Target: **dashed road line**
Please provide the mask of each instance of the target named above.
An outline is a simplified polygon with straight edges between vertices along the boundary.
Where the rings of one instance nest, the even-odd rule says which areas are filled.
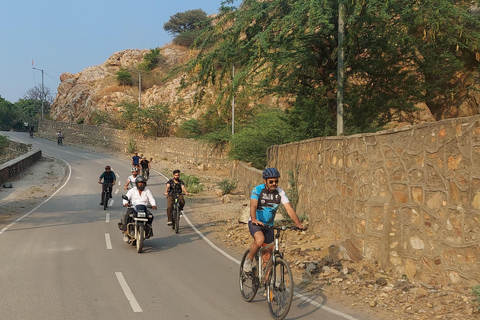
[[[129,287],[122,273],[120,272],[115,272],[116,277],[120,284],[134,312],[143,312],[135,297]]]

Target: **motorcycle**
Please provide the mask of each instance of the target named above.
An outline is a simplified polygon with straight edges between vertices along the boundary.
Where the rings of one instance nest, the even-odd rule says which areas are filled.
[[[150,238],[153,234],[153,228],[147,222],[153,218],[153,216],[147,209],[146,205],[140,205],[132,206],[126,195],[122,195],[122,199],[127,200],[130,208],[134,208],[133,213],[130,213],[130,218],[125,233],[130,239],[126,242],[136,247],[137,253],[141,253],[143,250],[144,240]]]

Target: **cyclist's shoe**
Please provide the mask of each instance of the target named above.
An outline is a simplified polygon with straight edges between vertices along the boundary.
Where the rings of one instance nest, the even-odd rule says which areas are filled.
[[[104,204],[104,202],[101,202],[99,205],[103,206]]]
[[[182,211],[184,210],[180,210],[180,217],[182,217],[184,212]]]
[[[171,226],[172,224],[171,220],[170,222],[169,220],[167,223],[167,226]]]
[[[248,273],[252,272],[252,260],[251,260],[247,258],[246,257],[243,267],[244,272]]]
[[[118,228],[123,231],[123,223],[122,222],[118,222]]]
[[[110,192],[109,194],[109,198],[112,198],[112,194]]]
[[[129,236],[125,233],[124,232],[123,241],[128,242],[130,240]]]

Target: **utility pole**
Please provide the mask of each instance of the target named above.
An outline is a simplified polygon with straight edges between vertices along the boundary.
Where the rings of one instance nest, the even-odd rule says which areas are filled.
[[[139,71],[139,100],[138,107],[139,123],[139,132],[140,130],[140,117],[141,101],[141,74]]]
[[[234,131],[235,115],[235,94],[233,94],[232,105],[232,136],[234,135]],[[235,69],[233,64],[233,70],[232,83],[233,81],[235,76]],[[232,84],[232,90],[233,88],[233,83]]]
[[[338,44],[337,67],[337,136],[343,135],[344,131],[344,62],[345,54],[343,45],[344,33],[344,10],[345,12],[344,0],[339,0],[338,21]]]
[[[44,102],[45,98],[44,87],[44,70],[35,68],[36,67],[32,67],[33,69],[38,70],[42,72],[42,94],[41,101],[42,105],[41,112],[41,117],[43,120],[44,116]],[[33,65],[33,62],[32,63]]]

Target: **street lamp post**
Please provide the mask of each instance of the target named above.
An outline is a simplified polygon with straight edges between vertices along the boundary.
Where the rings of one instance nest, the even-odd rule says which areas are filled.
[[[32,67],[33,69],[38,70],[42,72],[42,93],[41,100],[42,104],[41,115],[42,120],[44,117],[44,94],[44,70],[42,69],[38,69],[34,67]]]

